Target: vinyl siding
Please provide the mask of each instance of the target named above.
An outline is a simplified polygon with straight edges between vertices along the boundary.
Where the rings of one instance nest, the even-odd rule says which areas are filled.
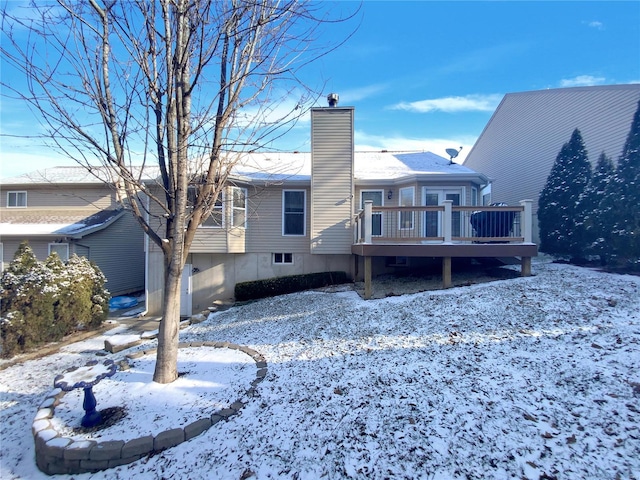
[[[60,209],[60,207],[69,208],[85,208],[93,210],[101,210],[114,207],[116,206],[115,195],[115,191],[107,186],[100,185],[88,187],[70,186],[49,186],[43,187],[31,185],[26,186],[14,185],[7,185],[2,188],[0,195],[0,207],[5,208],[7,204],[7,192],[12,191],[27,191],[27,209],[32,208]]]
[[[529,198],[534,200],[534,212],[537,212],[537,200],[561,147],[569,140],[574,129],[580,129],[591,162],[594,166],[603,150],[615,162],[621,153],[640,97],[640,85],[614,85],[607,86],[571,88],[507,94],[504,98],[466,159],[464,165],[489,176],[492,181],[492,201],[517,205],[520,200]]]
[[[264,252],[269,253],[307,253],[309,249],[310,215],[310,198],[309,189],[304,187],[296,187],[286,188],[279,187],[271,187],[249,194],[249,217],[247,231],[247,252],[254,253]],[[305,214],[306,212],[305,235],[300,236],[294,235],[283,235],[283,190],[304,190],[306,194]]]
[[[349,254],[353,237],[352,228],[353,200],[353,120],[354,112],[353,108],[312,108],[312,164],[310,245],[312,254]]]
[[[214,252],[218,253],[227,251],[227,233],[224,228],[206,227],[199,227],[196,233],[190,248],[190,253],[201,253]]]
[[[144,244],[144,233],[131,213],[126,213],[105,229],[89,235],[78,241],[81,246],[88,250],[88,258],[98,265],[108,280],[107,287],[113,296],[138,291],[144,289],[144,269],[145,265]]]
[[[3,263],[5,268],[10,264],[13,259],[15,254],[23,240],[24,239],[9,238],[6,237],[2,238],[3,248]],[[47,238],[49,239],[33,240],[28,241],[29,246],[33,251],[37,259],[43,261],[48,257],[48,244],[54,241],[54,238]]]

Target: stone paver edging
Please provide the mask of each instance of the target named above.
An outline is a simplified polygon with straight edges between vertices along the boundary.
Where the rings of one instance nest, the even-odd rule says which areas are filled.
[[[98,442],[91,440],[75,440],[63,437],[56,431],[50,421],[54,416],[55,408],[66,393],[57,388],[43,401],[33,421],[32,428],[35,444],[36,462],[39,469],[47,474],[76,474],[94,472],[127,464],[140,459],[150,454],[170,448],[199,435],[220,421],[228,419],[239,412],[247,403],[239,399],[226,408],[205,416],[182,428],[175,428],[160,433],[155,436],[151,435],[127,441],[108,441]],[[265,378],[267,371],[266,361],[260,353],[248,347],[226,342],[193,342],[179,344],[179,348],[201,347],[227,348],[242,351],[254,359],[257,369],[256,376],[245,393],[250,398],[254,396],[257,385]],[[157,349],[150,349],[126,356],[132,359],[153,353]]]

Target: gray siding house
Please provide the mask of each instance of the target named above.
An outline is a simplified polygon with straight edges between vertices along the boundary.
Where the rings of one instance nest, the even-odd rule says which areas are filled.
[[[113,184],[106,184],[95,176],[96,172],[90,173],[79,167],[59,167],[37,171],[29,174],[3,179],[0,189],[0,250],[3,269],[12,259],[21,242],[27,240],[38,259],[43,260],[54,250],[64,260],[74,254],[85,257],[97,264],[107,278],[107,287],[114,296],[143,290],[145,269],[144,235],[134,218],[118,205],[116,189]]]
[[[578,128],[582,135],[590,160],[594,166],[602,151],[615,162],[622,152],[640,96],[640,84],[628,84],[554,89],[506,94],[465,160],[464,165],[489,177],[491,181],[490,188],[484,192],[491,199],[486,201],[513,203],[523,198],[533,199],[534,241],[537,237],[537,201],[555,160],[563,144],[569,140],[574,129]]]

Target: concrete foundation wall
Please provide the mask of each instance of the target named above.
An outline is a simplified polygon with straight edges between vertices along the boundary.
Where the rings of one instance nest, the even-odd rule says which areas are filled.
[[[293,264],[273,264],[271,251],[264,253],[230,254],[191,254],[187,260],[192,266],[192,303],[194,312],[204,311],[217,300],[233,300],[236,283],[292,275],[332,271],[344,271],[352,279],[355,262],[352,255],[317,255],[297,253],[293,255]],[[150,252],[150,264],[147,307],[150,315],[157,315],[162,313],[162,305],[164,276],[162,270],[162,255],[156,252]]]

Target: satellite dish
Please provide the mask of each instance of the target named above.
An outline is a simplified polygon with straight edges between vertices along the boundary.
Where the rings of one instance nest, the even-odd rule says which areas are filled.
[[[450,164],[452,164],[454,159],[458,156],[459,152],[461,151],[463,147],[461,145],[458,150],[457,150],[453,148],[448,148],[447,147],[446,152],[450,157]]]

